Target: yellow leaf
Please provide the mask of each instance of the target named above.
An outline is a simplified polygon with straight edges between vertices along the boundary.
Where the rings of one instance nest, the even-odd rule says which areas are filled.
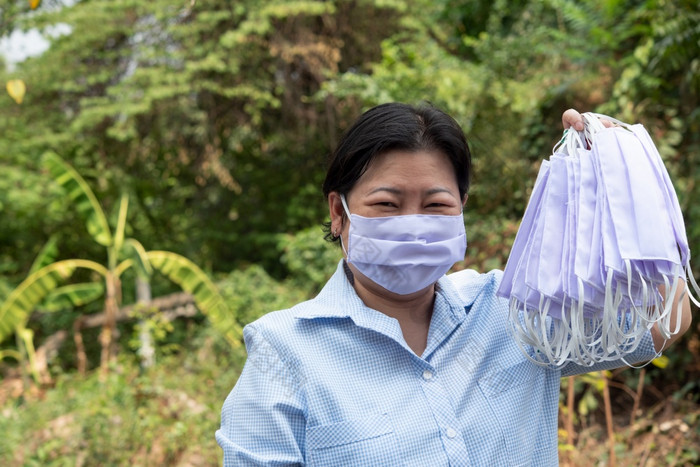
[[[667,367],[669,363],[669,359],[667,356],[663,355],[659,357],[653,360],[652,359],[652,364],[662,369],[666,368]]]
[[[36,9],[40,3],[41,0],[29,0],[29,4],[31,9]]]
[[[6,87],[8,94],[15,100],[17,104],[21,104],[26,91],[26,87],[23,81],[18,79],[14,79],[7,82]]]

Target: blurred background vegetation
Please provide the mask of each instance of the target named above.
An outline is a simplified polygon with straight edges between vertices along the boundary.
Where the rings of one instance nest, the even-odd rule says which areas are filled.
[[[287,307],[316,293],[335,267],[341,253],[321,240],[327,207],[321,193],[327,155],[343,131],[364,109],[386,101],[431,102],[456,117],[468,135],[476,167],[466,215],[469,243],[466,260],[455,267],[487,270],[504,266],[540,164],[561,134],[560,114],[567,108],[598,111],[632,123],[642,122],[653,137],[673,179],[684,213],[692,252],[700,252],[700,70],[700,8],[697,0],[319,0],[4,0],[0,5],[0,36],[39,31],[51,45],[44,53],[16,62],[0,58],[0,83],[22,81],[27,89],[20,103],[14,86],[0,96],[0,304],[36,267],[36,258],[83,259],[106,265],[111,261],[85,222],[85,209],[61,191],[60,181],[42,162],[47,151],[56,153],[77,171],[98,200],[109,226],[139,240],[145,251],[162,250],[191,260],[215,282],[232,318],[240,326],[269,311]],[[221,458],[213,436],[222,402],[234,384],[245,358],[245,351],[226,340],[217,315],[202,313],[167,273],[148,277],[153,303],[139,306],[137,267],[122,274],[109,371],[99,372],[102,338],[97,323],[108,307],[100,300],[39,301],[0,345],[0,434],[0,465],[217,465]],[[700,342],[696,325],[657,365],[565,381],[562,397],[561,460],[572,465],[700,465]],[[153,345],[153,362],[144,365],[144,334]],[[87,272],[67,282],[96,279]],[[604,406],[612,407],[613,420],[605,419]],[[39,359],[40,375],[29,371]],[[128,195],[129,211],[119,208]]]

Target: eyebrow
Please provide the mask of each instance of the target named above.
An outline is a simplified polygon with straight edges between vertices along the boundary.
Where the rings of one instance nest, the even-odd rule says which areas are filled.
[[[402,190],[397,188],[389,187],[377,187],[369,192],[368,194],[372,194],[383,191],[398,195],[402,194]],[[425,191],[424,195],[430,195],[440,193],[447,193],[454,196],[452,192],[445,188],[440,187],[436,188],[433,188]]]

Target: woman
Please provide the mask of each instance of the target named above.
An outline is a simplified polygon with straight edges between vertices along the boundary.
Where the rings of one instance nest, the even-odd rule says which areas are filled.
[[[395,102],[370,109],[347,132],[333,154],[324,187],[330,214],[328,237],[341,243],[344,258],[318,297],[287,310],[270,313],[244,328],[248,359],[239,380],[223,406],[221,427],[215,435],[223,450],[225,465],[419,466],[476,465],[556,465],[559,385],[562,376],[621,366],[623,362],[609,362],[589,368],[570,364],[554,369],[537,366],[524,357],[507,330],[508,303],[495,295],[502,274],[499,270],[481,274],[468,270],[444,276],[455,262],[464,258],[466,243],[462,211],[468,197],[471,161],[467,143],[461,128],[451,117],[432,107],[417,108]],[[627,361],[648,361],[670,343],[650,332]],[[565,128],[583,129],[582,116],[571,109],[561,117]],[[682,332],[690,326],[690,306],[684,297]]]

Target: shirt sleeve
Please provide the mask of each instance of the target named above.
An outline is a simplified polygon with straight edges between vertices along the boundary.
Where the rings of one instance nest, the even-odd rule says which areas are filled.
[[[633,365],[642,364],[660,356],[662,354],[656,351],[653,343],[653,339],[650,331],[647,331],[643,336],[641,341],[635,350],[631,352],[622,359],[607,361],[595,364],[591,366],[579,365],[572,362],[567,364],[562,367],[562,376],[570,376],[604,370],[608,370]]]
[[[220,429],[216,433],[216,438],[223,451],[224,457],[223,466],[301,466],[304,462],[305,426],[305,412],[303,408],[303,397],[301,385],[279,355],[262,334],[249,325],[244,329],[244,334],[248,356],[245,366],[235,386],[227,398],[222,408]]]

